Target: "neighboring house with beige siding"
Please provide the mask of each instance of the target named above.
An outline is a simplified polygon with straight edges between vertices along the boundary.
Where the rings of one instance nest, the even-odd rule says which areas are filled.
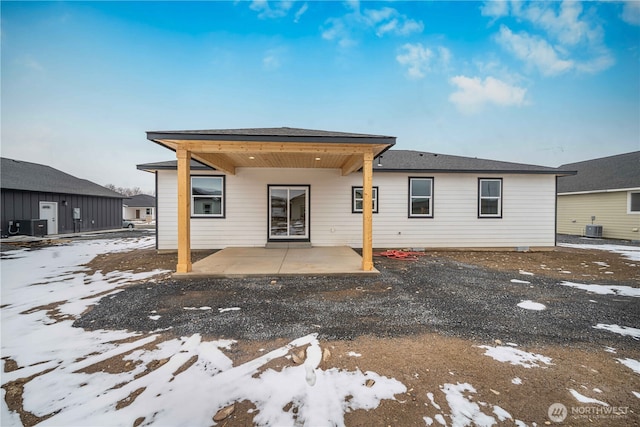
[[[602,226],[602,237],[636,241],[640,240],[640,151],[563,165],[561,169],[578,171],[576,175],[558,178],[558,233],[583,236],[592,234],[595,228],[587,226],[596,225]]]
[[[556,231],[556,177],[570,173],[557,168],[403,150],[387,150],[373,159],[373,248],[477,248],[530,249],[555,247]],[[270,157],[271,167],[260,156],[249,151],[244,161],[237,153],[224,158],[225,167],[231,159],[239,164],[231,174],[192,160],[190,164],[190,248],[195,249],[218,249],[230,246],[263,247],[272,242],[305,242],[314,246],[349,246],[360,249],[363,244],[363,172],[359,168],[345,175],[342,162],[320,167],[321,161],[332,159],[318,150],[303,167],[277,167],[279,156]],[[159,250],[174,250],[179,246],[178,219],[179,201],[177,161],[138,165],[138,169],[155,173],[157,186],[157,245]],[[221,134],[238,138],[239,145],[244,131],[251,137],[278,134],[279,139],[321,137],[324,144],[339,144],[355,135],[300,129],[262,129],[183,132],[172,139],[200,138],[194,146],[204,150],[201,140],[207,138],[213,141]],[[286,143],[273,143],[274,149],[286,151]],[[245,166],[255,161],[258,167]]]

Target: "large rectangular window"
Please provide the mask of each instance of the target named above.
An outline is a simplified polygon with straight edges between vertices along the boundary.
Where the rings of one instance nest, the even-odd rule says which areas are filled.
[[[409,217],[433,217],[433,178],[425,178],[409,177]]]
[[[191,198],[192,216],[197,217],[224,217],[224,176],[195,176],[191,178]]]
[[[363,200],[364,196],[362,187],[352,187],[352,213],[363,213]],[[372,187],[372,213],[378,213],[378,187]]]
[[[498,218],[502,217],[502,179],[500,178],[495,179],[479,178],[478,191],[478,217],[483,218]]]

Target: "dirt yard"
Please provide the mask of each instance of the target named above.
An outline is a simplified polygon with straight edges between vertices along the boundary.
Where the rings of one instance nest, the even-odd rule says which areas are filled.
[[[454,408],[461,408],[446,391],[449,387],[465,385],[466,409],[475,422],[461,425],[482,425],[483,414],[493,416],[502,425],[514,425],[516,419],[527,425],[598,426],[640,426],[640,374],[619,362],[628,359],[640,360],[640,344],[636,339],[611,333],[595,341],[553,339],[553,331],[530,331],[542,337],[538,344],[511,342],[508,334],[441,333],[426,328],[415,333],[356,334],[344,339],[320,339],[321,346],[329,351],[319,367],[325,370],[331,369],[371,371],[396,379],[406,386],[407,392],[396,396],[396,400],[383,400],[379,407],[368,411],[360,410],[345,414],[347,426],[400,426],[451,425],[456,417]],[[550,252],[428,252],[416,263],[450,264],[469,275],[476,271],[522,278],[523,271],[552,282],[562,280],[586,283],[604,283],[640,287],[640,265],[611,252],[563,248]],[[117,253],[98,256],[86,266],[92,270],[107,273],[115,270],[148,271],[154,269],[174,269],[176,254],[157,255],[154,250],[139,250],[134,252]],[[265,340],[239,339],[227,353],[236,365],[252,360],[264,352],[286,345],[291,339],[284,337]],[[510,347],[551,358],[549,363],[538,362],[528,367],[498,361],[484,354],[489,347]],[[24,425],[35,425],[42,420],[22,411],[22,381],[5,386],[8,408],[21,412]],[[255,415],[253,404],[237,401],[234,413],[217,424],[225,426],[251,426]],[[375,258],[376,266],[399,277],[408,274],[415,266],[414,262]],[[119,357],[88,368],[92,371],[116,372],[132,368]],[[640,305],[634,297],[597,296],[603,304],[625,299],[625,310],[640,312]],[[563,403],[569,413],[562,423],[552,422],[547,410],[554,403]],[[584,396],[607,403],[615,412],[602,412],[603,404],[579,402],[572,390]],[[270,367],[277,370],[294,363],[288,357],[272,361]],[[193,252],[194,261],[211,252]],[[5,370],[11,370],[11,361],[6,361]],[[344,294],[348,298],[357,292],[353,290]],[[171,281],[168,273],[162,280]],[[167,333],[161,340],[173,337]],[[158,367],[167,361],[159,360]],[[208,334],[209,339],[220,338]],[[463,312],[467,307],[456,307]],[[626,325],[638,328],[640,324]],[[500,407],[510,415],[505,416]]]

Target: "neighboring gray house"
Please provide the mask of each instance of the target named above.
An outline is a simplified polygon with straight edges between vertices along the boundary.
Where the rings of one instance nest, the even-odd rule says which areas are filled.
[[[0,180],[1,196],[1,224],[3,236],[17,234],[59,234],[109,229],[122,228],[122,195],[90,181],[78,178],[48,166],[39,164],[5,158],[1,158]],[[43,225],[46,220],[46,233]]]
[[[144,194],[139,194],[123,200],[123,218],[126,220],[140,220],[149,222],[155,220],[156,204],[156,199],[152,196]]]
[[[578,171],[577,175],[561,177],[558,181],[558,233],[574,235],[632,240],[640,240],[640,151],[628,153],[563,165],[559,168]]]

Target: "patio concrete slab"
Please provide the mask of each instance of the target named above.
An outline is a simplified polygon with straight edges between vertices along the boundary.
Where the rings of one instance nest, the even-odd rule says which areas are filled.
[[[284,248],[278,249],[229,247],[215,253],[193,264],[192,273],[175,273],[173,277],[180,278],[213,277],[281,276],[288,275],[373,275],[380,273],[376,270],[370,271],[362,271],[362,257],[351,248],[346,246],[339,247]]]

